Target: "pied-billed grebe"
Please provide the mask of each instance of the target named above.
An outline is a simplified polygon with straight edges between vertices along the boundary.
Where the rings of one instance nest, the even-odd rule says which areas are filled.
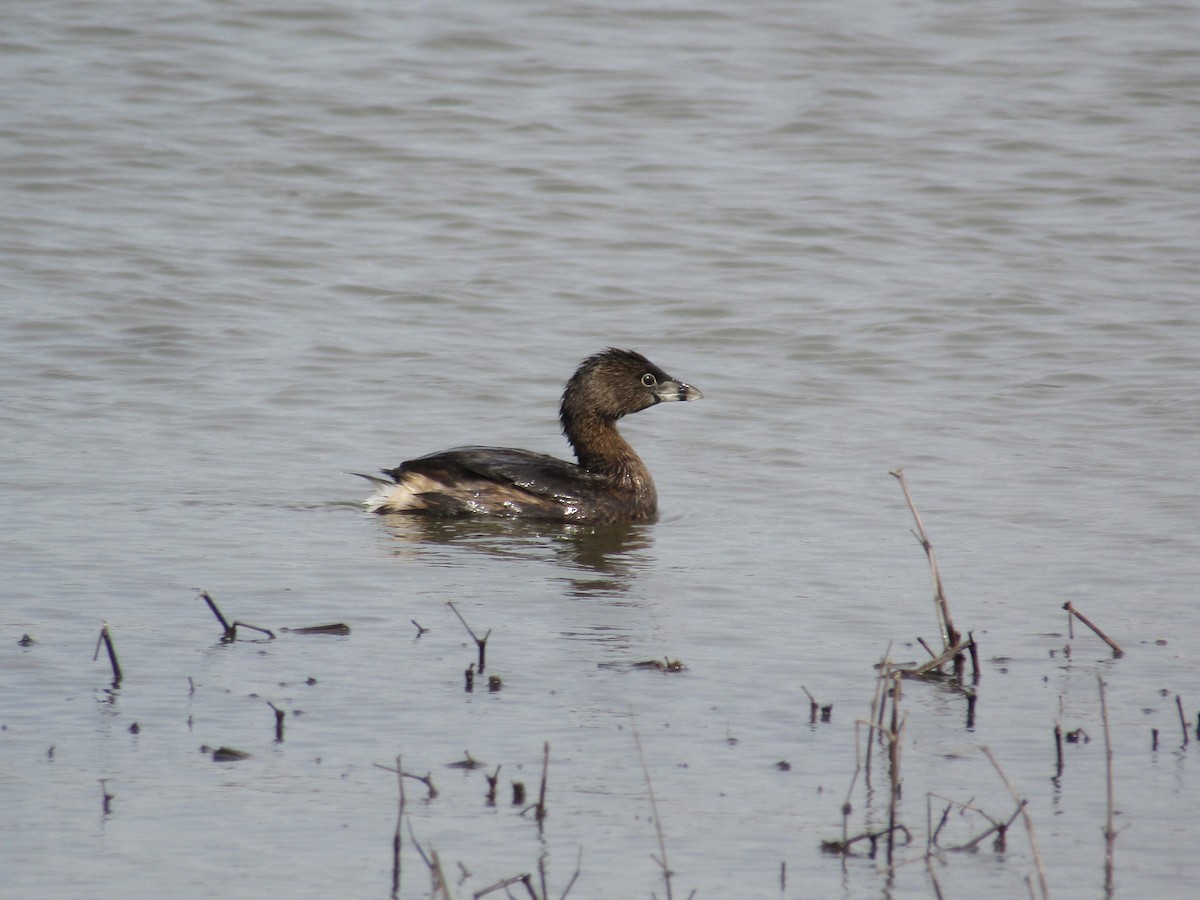
[[[416,512],[442,516],[489,516],[533,518],[592,524],[644,520],[656,514],[657,492],[646,466],[616,429],[615,420],[663,401],[688,401],[701,398],[701,391],[672,377],[636,352],[611,348],[585,359],[565,386],[560,408],[561,428],[575,452],[579,464],[524,450],[486,447],[463,447],[420,457],[383,472],[389,479],[366,476],[378,489],[366,502],[368,510],[383,514]]]

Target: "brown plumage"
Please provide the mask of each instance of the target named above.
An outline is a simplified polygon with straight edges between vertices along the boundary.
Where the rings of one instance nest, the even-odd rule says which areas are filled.
[[[593,524],[650,519],[657,511],[657,493],[647,468],[616,428],[616,419],[665,401],[687,401],[701,398],[701,391],[673,378],[637,352],[610,348],[584,360],[565,386],[560,407],[561,427],[579,462],[572,463],[542,454],[512,448],[464,447],[423,456],[383,472],[387,479],[363,475],[378,486],[365,505],[376,513],[421,513],[430,515],[523,517]]]

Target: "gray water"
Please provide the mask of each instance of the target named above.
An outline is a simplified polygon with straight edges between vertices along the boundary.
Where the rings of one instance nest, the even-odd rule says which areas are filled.
[[[45,2],[9,6],[0,33],[0,355],[0,517],[0,895],[16,897],[387,897],[397,782],[377,764],[433,776],[437,798],[408,782],[401,896],[429,897],[431,880],[411,840],[438,854],[458,899],[545,863],[551,896],[590,898],[664,897],[651,788],[678,897],[928,897],[926,794],[935,792],[1007,820],[1015,805],[980,747],[988,746],[1028,806],[1052,897],[1104,895],[1105,768],[1097,673],[1105,678],[1115,760],[1115,896],[1190,896],[1199,873],[1197,741],[1183,747],[1175,696],[1196,726],[1200,483],[1200,11],[1192,4],[989,2],[653,4],[315,3],[281,7],[205,2]],[[582,357],[607,345],[631,346],[706,393],[701,403],[653,408],[622,425],[656,477],[662,513],[656,523],[600,532],[388,522],[361,511],[365,485],[350,475],[459,443],[492,443],[566,454],[555,420],[560,385]],[[983,659],[972,725],[959,691],[908,683],[899,816],[914,836],[891,875],[879,858],[827,856],[855,770],[855,719],[868,715],[878,658],[918,662],[938,639],[926,562],[892,469],[902,465],[936,550],[957,627],[976,633]],[[933,866],[945,895],[1028,896],[1037,861],[1019,821],[1004,852],[944,853]],[[851,835],[887,821],[886,780],[877,763],[871,787],[854,783]],[[234,618],[277,631],[276,641],[223,643],[200,589]],[[447,601],[488,641],[488,668],[504,689],[463,691],[475,648]],[[514,779],[537,797],[544,742],[550,746],[545,829],[510,804]],[[1086,628],[1066,633],[1068,599],[1125,648],[1119,660]],[[954,812],[939,844],[964,843],[987,826],[979,814]],[[125,674],[117,689],[96,638],[108,621]],[[1063,776],[1055,779],[1054,724],[1091,738],[1066,747]],[[278,629],[344,621],[350,636],[301,636]],[[804,688],[833,708],[832,722],[811,724]],[[686,667],[669,675],[632,664],[669,656]],[[486,806],[484,774],[500,766],[498,805]],[[253,755],[223,764],[201,750],[224,745]],[[468,751],[486,770],[447,769]],[[279,743],[268,700],[288,714]]]

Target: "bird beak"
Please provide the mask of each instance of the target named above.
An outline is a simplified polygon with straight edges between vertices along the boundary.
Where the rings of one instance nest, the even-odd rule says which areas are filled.
[[[658,401],[690,401],[700,399],[704,396],[700,390],[685,383],[671,379],[660,383],[654,391],[654,395]]]

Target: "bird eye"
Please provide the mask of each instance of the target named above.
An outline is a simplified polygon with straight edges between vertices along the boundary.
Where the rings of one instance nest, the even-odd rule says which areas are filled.
[[[645,373],[640,380],[642,384],[647,387],[653,387],[658,383],[654,375],[650,373]]]

